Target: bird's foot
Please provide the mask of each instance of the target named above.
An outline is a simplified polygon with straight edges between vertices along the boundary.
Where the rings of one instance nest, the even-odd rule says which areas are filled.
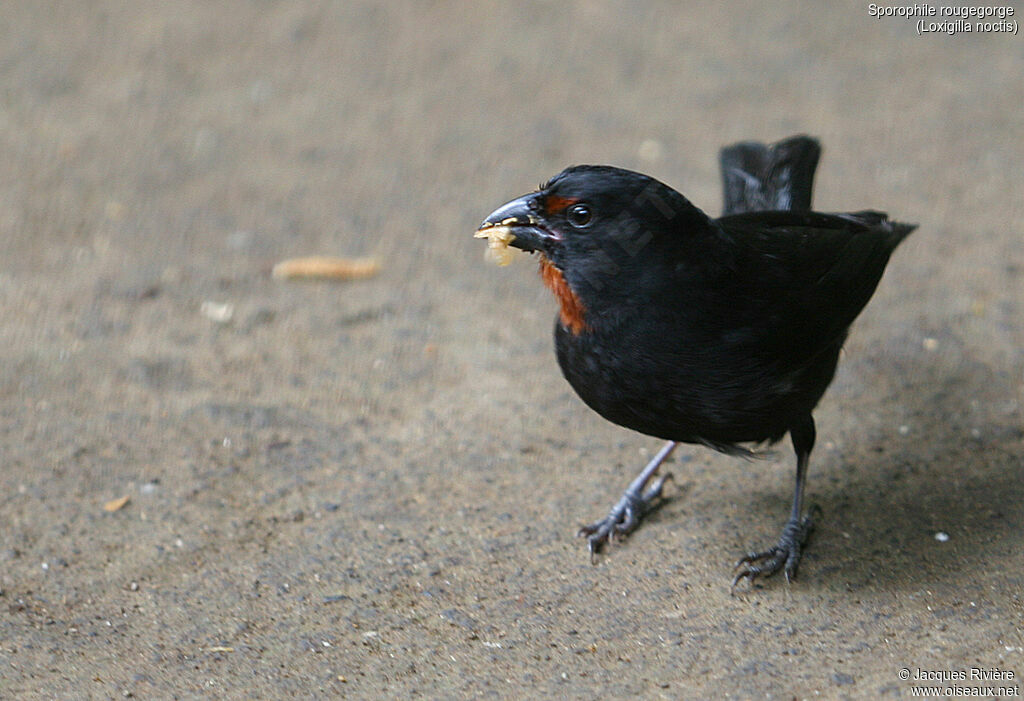
[[[641,485],[631,485],[613,507],[605,518],[590,525],[584,526],[577,532],[577,537],[587,537],[589,550],[593,559],[605,543],[611,543],[630,533],[644,516],[656,508],[655,502],[661,497],[664,483],[673,476],[670,472],[657,477],[649,486]]]
[[[802,548],[806,543],[814,527],[813,518],[821,512],[816,505],[804,518],[791,518],[784,527],[778,543],[769,549],[758,552],[752,552],[738,560],[734,568],[741,568],[733,578],[731,586],[732,591],[740,581],[745,578],[752,582],[759,577],[768,577],[783,569],[788,584],[795,577],[802,553]]]

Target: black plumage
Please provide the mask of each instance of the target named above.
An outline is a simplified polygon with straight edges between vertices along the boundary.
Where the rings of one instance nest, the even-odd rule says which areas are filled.
[[[556,356],[565,377],[586,404],[613,423],[671,441],[633,483],[606,518],[583,529],[592,550],[632,528],[661,492],[666,475],[655,477],[658,466],[678,442],[703,444],[729,454],[749,455],[757,446],[774,443],[790,433],[797,456],[797,484],[791,516],[776,547],[744,557],[734,581],[784,570],[788,578],[796,572],[801,547],[812,525],[801,507],[808,460],[816,436],[812,412],[832,379],[848,328],[872,296],[893,250],[915,227],[889,221],[883,212],[825,214],[809,211],[814,171],[821,150],[813,138],[796,137],[771,147],[749,142],[722,149],[726,215],[712,219],[670,187],[645,175],[608,166],[577,166],[564,170],[538,191],[512,201],[486,219],[481,231],[500,226],[513,234],[512,246],[539,253],[544,280],[561,302],[555,329]]]

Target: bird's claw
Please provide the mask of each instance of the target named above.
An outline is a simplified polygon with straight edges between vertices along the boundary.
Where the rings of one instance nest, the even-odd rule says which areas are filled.
[[[741,568],[733,578],[730,590],[733,591],[739,582],[745,578],[752,582],[759,577],[768,577],[782,570],[788,584],[795,578],[802,553],[802,548],[807,541],[814,527],[813,519],[820,513],[820,509],[815,505],[808,514],[801,519],[791,519],[786,523],[778,543],[774,546],[759,552],[751,552],[737,561],[733,569]]]
[[[665,482],[673,477],[670,472],[659,476],[644,490],[627,490],[606,517],[592,524],[581,527],[577,533],[577,537],[587,537],[589,550],[593,559],[599,553],[602,546],[606,543],[610,544],[619,540],[633,530],[644,516],[655,508],[655,503],[661,496]]]

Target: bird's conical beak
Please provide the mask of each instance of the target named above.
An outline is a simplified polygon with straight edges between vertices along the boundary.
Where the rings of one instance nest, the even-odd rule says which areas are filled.
[[[527,195],[506,203],[487,216],[474,235],[477,238],[489,238],[493,245],[496,241],[528,252],[544,251],[548,242],[556,238],[551,232],[544,228],[531,206],[534,195]]]

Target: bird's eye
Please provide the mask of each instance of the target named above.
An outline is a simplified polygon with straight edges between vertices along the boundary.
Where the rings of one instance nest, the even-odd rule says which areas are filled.
[[[568,223],[577,228],[585,228],[591,224],[593,217],[590,206],[586,204],[576,204],[569,208],[566,215]]]

